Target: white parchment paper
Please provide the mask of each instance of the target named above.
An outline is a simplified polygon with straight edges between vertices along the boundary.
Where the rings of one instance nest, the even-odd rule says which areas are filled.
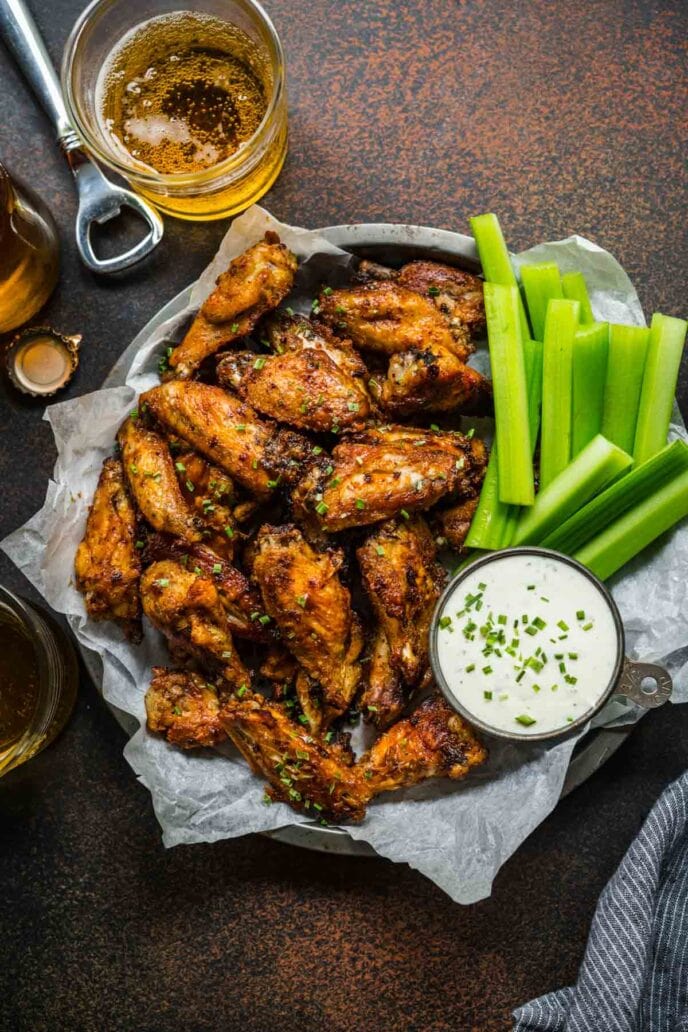
[[[136,718],[141,726],[125,747],[125,757],[151,794],[166,846],[227,838],[306,821],[282,804],[264,806],[262,785],[232,748],[184,754],[145,731],[143,699],[153,664],[169,661],[161,639],[149,625],[141,646],[129,645],[115,626],[90,621],[73,583],[73,561],[103,459],[111,453],[116,431],[140,393],[157,382],[157,363],[164,341],[179,339],[188,314],[197,308],[230,260],[272,228],[302,260],[292,307],[306,312],[321,282],[346,282],[351,257],[313,232],[282,225],[256,206],[234,221],[216,256],[194,287],[190,309],[161,327],[140,349],[127,375],[126,385],[49,406],[45,415],[53,430],[58,456],[43,508],[24,526],[1,542],[4,550],[54,609],[65,614],[80,644],[97,653],[103,665],[102,690],[107,701]],[[347,829],[351,837],[369,842],[382,856],[408,864],[430,877],[457,902],[470,903],[489,895],[493,878],[503,863],[557,803],[574,744],[572,740],[555,746],[495,744],[488,764],[464,783],[436,781],[375,800],[363,824]],[[683,525],[619,574],[611,585],[626,627],[628,652],[632,657],[665,662],[675,678],[674,702],[688,700],[688,526]],[[586,277],[596,318],[644,325],[643,315],[633,286],[613,256],[576,235],[563,241],[542,244],[518,256],[515,261],[556,260],[563,271],[579,269]],[[628,722],[639,717],[634,708],[614,702],[599,722]],[[686,438],[685,428],[676,410],[670,436]],[[484,367],[485,353],[475,358]]]

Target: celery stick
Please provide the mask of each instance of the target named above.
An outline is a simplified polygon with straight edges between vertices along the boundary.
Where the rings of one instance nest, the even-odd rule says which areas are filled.
[[[540,489],[547,487],[569,463],[571,458],[572,390],[572,369],[573,343],[579,316],[579,303],[563,299],[551,299],[548,305],[545,325],[543,359],[542,423],[540,459]]]
[[[553,262],[535,263],[520,266],[520,274],[525,293],[528,313],[533,332],[533,337],[541,342],[544,338],[545,320],[548,302],[552,298],[563,298],[561,278],[557,264]]]
[[[606,529],[575,553],[574,557],[604,581],[659,536],[688,515],[688,470],[668,482],[635,507],[629,510]]]
[[[632,457],[598,434],[569,465],[543,490],[539,492],[534,505],[522,514],[512,543],[516,545],[538,544],[558,526],[591,498],[604,486],[632,464]]]
[[[573,366],[572,439],[572,456],[577,455],[588,442],[601,430],[603,411],[605,383],[608,357],[608,343],[609,329],[607,323],[591,323],[579,327],[575,335],[573,349]]]
[[[649,341],[641,392],[633,455],[636,463],[642,463],[665,446],[666,442],[688,323],[684,320],[655,313],[652,318]]]
[[[543,347],[541,342],[529,340],[524,343],[524,354],[528,392],[529,426],[532,453],[535,451],[540,425],[542,390]],[[508,506],[502,522],[502,532],[499,547],[508,547],[511,543],[515,534],[522,510],[519,506]]]
[[[485,280],[507,286],[517,286],[517,279],[497,216],[493,212],[470,218],[469,222],[475,241]],[[531,336],[523,302],[519,294],[518,302],[522,339],[526,340]]]
[[[498,491],[498,455],[496,443],[492,449],[481,491],[479,503],[465,542],[467,547],[490,550],[506,547],[513,535],[521,511],[520,507],[500,502]],[[534,451],[539,429],[542,376],[542,343],[527,340],[524,344],[524,359],[528,392],[529,425],[531,445]]]
[[[518,287],[485,282],[484,294],[494,398],[496,429],[495,437],[499,457],[498,469],[499,501],[515,504],[532,505],[534,500],[533,468],[528,415],[528,403],[524,356],[519,318]]]
[[[591,306],[586,284],[583,274],[579,272],[570,272],[562,275],[561,280],[562,288],[564,297],[569,299],[578,301],[580,305],[580,323],[585,324],[595,322]]]
[[[674,441],[640,466],[636,466],[623,477],[613,483],[570,517],[567,521],[557,528],[542,541],[543,546],[571,555],[608,527],[623,513],[642,502],[650,495],[669,481],[684,472],[688,471],[688,445],[683,441]]]
[[[644,369],[650,331],[641,327],[610,324],[608,358],[601,432],[610,440],[629,453],[633,452]]]

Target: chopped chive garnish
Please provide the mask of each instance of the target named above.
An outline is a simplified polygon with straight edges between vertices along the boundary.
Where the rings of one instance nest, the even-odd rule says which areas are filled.
[[[584,610],[578,610],[576,614],[578,620],[584,620],[586,615]]]
[[[493,668],[491,666],[487,666],[482,668],[482,673],[486,675],[488,675],[492,673],[493,672]]]
[[[440,618],[439,622],[439,626],[441,629],[445,629],[451,626],[452,620],[450,616],[447,615]]]
[[[266,614],[264,614],[259,617],[259,621],[262,625],[266,625],[270,623],[270,619],[272,619]]]
[[[478,584],[478,589],[483,592],[487,589],[487,585],[482,582]]]
[[[515,717],[515,720],[522,725],[527,727],[532,725],[536,723],[536,719],[526,714],[522,714]]]
[[[328,510],[328,505],[321,500],[316,507],[316,512],[320,515],[324,515]]]
[[[540,630],[544,629],[546,626],[546,622],[541,617],[537,616],[531,623]]]
[[[532,687],[533,691],[537,693],[541,691],[541,686],[537,684],[533,684]]]
[[[225,525],[224,531],[228,538],[232,539],[234,535],[234,531],[231,526],[227,525],[226,527]]]
[[[138,549],[143,549],[144,547],[144,541],[138,539],[135,543],[135,548]]]
[[[522,680],[525,675],[525,670],[521,670],[517,676],[516,678],[516,682],[518,683]]]
[[[499,701],[504,701],[508,700],[509,696],[508,693],[501,693],[498,698],[499,698]]]
[[[588,624],[583,625],[582,629],[585,631],[589,631],[593,626],[593,622],[586,623]]]
[[[356,508],[359,510],[363,510],[365,507],[365,502],[361,499],[357,499],[356,502]]]
[[[180,472],[186,472],[186,467],[184,463],[180,462],[176,462],[175,465],[176,470]]]
[[[569,628],[569,627],[564,620],[561,620],[557,622],[557,626],[564,632],[568,632]]]
[[[550,599],[544,596],[540,596],[540,600],[546,603],[549,603]]]
[[[312,454],[317,455],[321,454],[323,450],[322,446],[317,445],[312,448]]]
[[[405,520],[409,520],[410,516],[407,510],[401,508],[400,513],[400,514]]]
[[[531,636],[535,636],[538,632],[538,628],[532,625],[530,625],[525,628],[525,633]]]
[[[301,595],[296,597],[296,601],[298,605],[302,608],[305,608],[306,604],[306,597],[305,595]]]
[[[260,370],[265,366],[266,362],[266,358],[262,356],[255,360],[253,367],[256,370]]]
[[[498,623],[501,625],[506,625],[507,621],[507,619],[506,615],[502,614],[501,613],[498,617]]]
[[[377,544],[376,549],[376,554],[379,556],[383,556],[385,555],[385,551],[383,546]]]
[[[534,585],[528,585],[527,588],[528,591],[531,591],[535,590],[536,586],[536,585],[532,584]]]
[[[493,696],[493,692],[491,691],[485,690],[483,693],[485,699],[488,700],[492,700]]]
[[[475,665],[476,664],[472,663],[465,668],[465,671],[468,673],[473,672],[475,669]]]
[[[577,660],[578,658],[578,653],[574,653],[570,652],[568,654],[568,658],[572,660]]]

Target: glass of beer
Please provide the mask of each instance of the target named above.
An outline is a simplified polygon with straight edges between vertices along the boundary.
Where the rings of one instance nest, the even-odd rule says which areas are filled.
[[[270,19],[255,0],[195,0],[191,10],[187,0],[95,0],[80,16],[66,45],[62,70],[63,92],[73,124],[95,157],[128,180],[131,186],[163,211],[179,218],[206,220],[236,214],[260,198],[274,182],[284,162],[287,148],[287,106],[282,46]]]
[[[0,163],[0,333],[5,333],[27,322],[45,303],[56,285],[59,268],[59,247],[56,227],[48,209],[27,187],[12,179],[6,169]]]
[[[75,702],[78,679],[78,668],[74,652],[66,636],[49,616],[0,586],[0,775],[28,760],[52,741],[66,723]]]

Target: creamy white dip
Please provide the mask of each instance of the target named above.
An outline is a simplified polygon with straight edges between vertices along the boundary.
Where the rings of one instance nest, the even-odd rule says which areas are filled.
[[[500,556],[470,572],[448,595],[440,612],[437,639],[438,661],[447,685],[462,707],[485,725],[526,736],[559,730],[591,711],[609,686],[617,662],[618,641],[614,617],[607,600],[595,584],[579,570],[554,557],[526,554]]]

